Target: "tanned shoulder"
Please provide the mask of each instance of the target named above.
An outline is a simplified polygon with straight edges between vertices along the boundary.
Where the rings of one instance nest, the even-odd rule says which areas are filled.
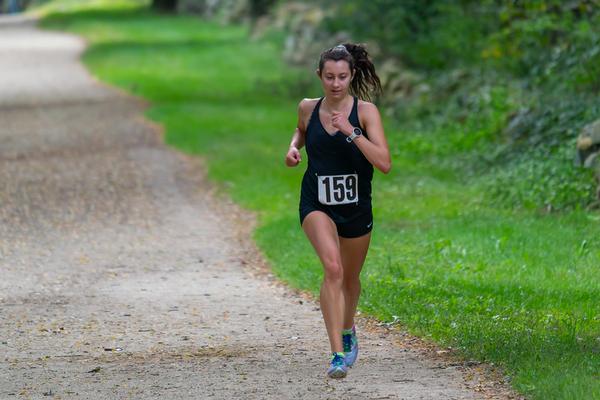
[[[370,102],[362,100],[359,99],[358,104],[358,109],[359,111],[370,112],[377,110],[377,106],[374,104]]]
[[[359,119],[362,125],[368,120],[374,116],[379,116],[379,112],[377,106],[372,103],[367,101],[359,100],[358,105],[358,109]]]
[[[312,112],[312,111],[316,105],[319,99],[320,98],[305,98],[300,101],[299,106],[299,110],[303,111],[304,112]]]
[[[299,123],[303,123],[302,124],[305,130],[307,126],[309,118],[317,103],[320,98],[305,98],[300,101],[298,107]]]

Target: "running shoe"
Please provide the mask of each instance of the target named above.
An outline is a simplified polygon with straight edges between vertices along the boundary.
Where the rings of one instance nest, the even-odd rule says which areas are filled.
[[[330,366],[327,371],[327,375],[331,378],[338,379],[346,377],[347,373],[347,367],[344,360],[344,353],[340,352],[332,354]]]
[[[344,330],[342,336],[343,347],[345,356],[345,362],[348,367],[352,367],[356,360],[358,355],[358,344],[355,327],[350,330]]]

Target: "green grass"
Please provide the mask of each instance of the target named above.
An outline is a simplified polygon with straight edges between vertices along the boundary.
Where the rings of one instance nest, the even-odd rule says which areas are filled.
[[[412,133],[386,121],[388,138],[394,155],[394,166],[391,175],[376,174],[374,182],[375,226],[372,245],[363,273],[362,310],[387,322],[398,318],[411,332],[459,349],[467,357],[493,362],[504,367],[515,388],[533,399],[600,399],[600,232],[598,215],[580,211],[548,215],[527,211],[513,211],[491,207],[477,185],[466,186],[450,172],[410,153]],[[294,286],[317,293],[321,277],[321,267],[299,226],[297,208],[302,168],[290,169],[283,167],[283,158],[295,124],[297,99],[287,93],[301,89],[291,84],[312,71],[297,71],[284,66],[280,60],[279,38],[274,33],[258,41],[249,40],[246,27],[228,27],[191,17],[154,15],[137,6],[140,2],[122,1],[116,6],[81,7],[72,12],[53,8],[46,15],[45,26],[75,32],[86,37],[91,46],[83,59],[97,77],[152,101],[148,116],[166,126],[165,142],[188,153],[199,154],[208,160],[209,176],[220,183],[237,202],[258,213],[260,224],[254,237],[279,277]],[[303,96],[314,97],[321,93],[308,86]],[[452,140],[468,135],[458,132]]]

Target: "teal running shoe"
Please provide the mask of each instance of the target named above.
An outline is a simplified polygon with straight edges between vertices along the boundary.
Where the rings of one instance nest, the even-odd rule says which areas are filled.
[[[346,377],[348,368],[345,363],[344,358],[344,353],[338,352],[332,354],[330,366],[327,371],[328,378],[338,379]]]
[[[345,357],[345,362],[348,367],[352,367],[356,360],[358,355],[358,344],[355,327],[350,330],[344,330],[342,334],[342,340]]]

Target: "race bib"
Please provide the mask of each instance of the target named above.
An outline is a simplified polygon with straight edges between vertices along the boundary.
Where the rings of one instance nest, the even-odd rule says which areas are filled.
[[[318,188],[318,198],[320,203],[327,205],[337,205],[354,203],[358,202],[358,174],[351,174],[347,175],[317,176]]]

